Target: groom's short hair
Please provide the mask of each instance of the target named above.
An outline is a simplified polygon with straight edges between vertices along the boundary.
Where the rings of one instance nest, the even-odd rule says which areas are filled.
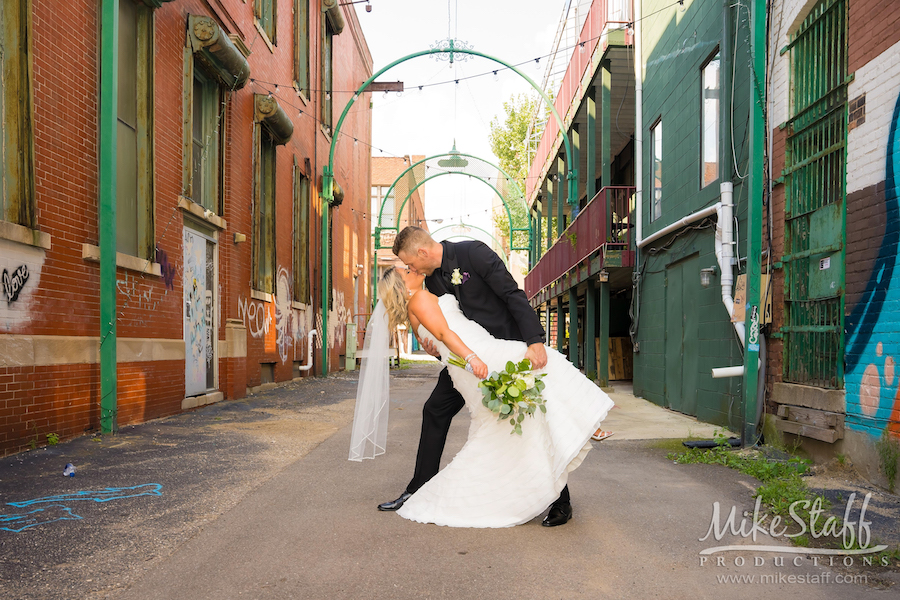
[[[393,253],[398,256],[401,251],[409,254],[413,254],[420,248],[428,244],[432,239],[428,231],[419,227],[413,226],[408,226],[399,232],[394,241],[392,249]]]

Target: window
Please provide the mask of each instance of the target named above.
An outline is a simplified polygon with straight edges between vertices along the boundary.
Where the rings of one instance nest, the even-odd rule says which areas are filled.
[[[117,140],[116,181],[117,252],[149,259],[153,258],[152,126],[152,23],[151,9],[132,0],[119,0]]]
[[[255,16],[260,27],[267,36],[269,41],[272,45],[276,45],[276,19],[277,15],[276,4],[276,0],[254,0],[255,10]]]
[[[302,173],[295,159],[294,166],[294,272],[293,299],[306,304],[310,303],[309,265],[310,243],[309,245],[310,179]]]
[[[35,227],[33,153],[31,140],[32,131],[30,63],[31,59],[30,0],[4,0],[0,5],[0,105],[0,135],[3,141],[0,147],[0,219],[31,228]],[[23,50],[19,51],[3,52],[2,48]]]
[[[276,145],[264,132],[260,132],[259,172],[254,234],[254,289],[269,293],[274,293],[275,254],[275,215]]]
[[[219,112],[220,89],[216,82],[205,75],[195,58],[194,62],[191,104],[191,159],[190,178],[185,192],[194,202],[215,213],[219,214],[219,153],[220,143]]]
[[[295,0],[294,10],[295,20],[295,80],[298,88],[309,96],[310,81],[309,54],[310,56],[309,21],[309,6],[310,0]]]
[[[331,133],[332,125],[332,96],[331,92],[333,84],[333,29],[328,19],[323,19],[323,41],[321,53],[322,68],[321,101],[321,121],[328,133]]]
[[[652,187],[653,192],[652,199],[652,207],[650,219],[652,222],[661,217],[662,181],[661,171],[662,167],[662,124],[660,120],[650,130],[651,167]]]
[[[702,69],[701,81],[702,89],[701,134],[701,187],[705,187],[719,178],[718,154],[719,150],[719,56],[718,50],[714,57],[709,60]]]

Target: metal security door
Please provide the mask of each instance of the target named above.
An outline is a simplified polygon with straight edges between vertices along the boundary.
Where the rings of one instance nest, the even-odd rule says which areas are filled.
[[[215,374],[216,357],[215,346],[216,337],[215,316],[215,245],[210,238],[186,228],[183,237],[184,273],[183,282],[185,310],[184,315],[185,367],[185,395],[190,396],[202,394],[216,387]]]
[[[792,118],[785,124],[788,134],[783,175],[785,186],[785,253],[783,257],[785,278],[785,307],[783,381],[827,388],[843,388],[843,325],[845,274],[845,225],[847,110],[847,62],[846,5],[844,0],[821,0],[811,11],[783,53],[790,52],[792,101],[791,110]]]

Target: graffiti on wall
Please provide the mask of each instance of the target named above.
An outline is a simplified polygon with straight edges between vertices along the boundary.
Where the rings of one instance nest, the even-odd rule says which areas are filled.
[[[288,359],[288,349],[292,346],[293,340],[291,333],[292,310],[292,294],[291,277],[287,270],[283,267],[279,269],[276,281],[275,312],[276,347],[283,365]]]
[[[845,359],[845,381],[847,404],[847,427],[879,436],[886,430],[900,438],[900,373],[896,372],[895,356],[900,356],[900,347],[896,346],[896,308],[900,303],[900,277],[893,277],[898,258],[898,238],[900,234],[900,208],[898,204],[900,177],[900,96],[894,109],[888,137],[886,167],[884,216],[886,225],[878,256],[874,263],[864,292],[846,320],[847,328]]]
[[[272,317],[269,310],[268,305],[262,302],[250,300],[245,297],[238,298],[238,318],[242,320],[244,325],[252,337],[257,338],[261,338],[268,334]]]
[[[26,326],[30,322],[32,301],[38,287],[45,257],[45,250],[0,239],[0,332],[15,332]]]
[[[160,266],[161,274],[167,289],[174,290],[174,284],[177,271],[176,266],[170,262],[167,253],[157,245],[156,248],[156,261]]]
[[[343,345],[345,341],[347,324],[352,322],[352,309],[346,305],[344,292],[333,289],[333,295],[332,308],[329,312],[328,318],[329,322],[328,341],[329,347],[333,347]]]
[[[11,273],[7,269],[3,269],[2,276],[2,283],[3,293],[9,305],[17,300],[28,279],[29,275],[27,265],[21,265]]]

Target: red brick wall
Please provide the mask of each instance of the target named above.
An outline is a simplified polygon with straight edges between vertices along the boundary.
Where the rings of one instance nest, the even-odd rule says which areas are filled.
[[[853,0],[848,2],[848,71],[852,73],[882,53],[900,40],[900,11],[895,0]]]
[[[293,225],[293,164],[295,159],[312,183],[311,248],[310,268],[313,309],[320,314],[321,249],[319,182],[332,142],[318,123],[318,93],[303,101],[293,92],[293,14],[291,0],[279,0],[277,45],[271,52],[255,27],[250,3],[179,0],[154,11],[154,176],[156,261],[165,261],[176,270],[171,289],[161,277],[118,268],[117,335],[121,338],[183,339],[182,241],[184,217],[177,205],[182,189],[184,52],[187,15],[211,14],[226,32],[237,34],[253,52],[248,59],[253,80],[279,83],[278,102],[294,122],[293,138],[277,151],[276,212],[276,269],[284,269],[292,281]],[[52,247],[46,253],[31,304],[30,318],[5,329],[8,335],[99,336],[99,264],[82,259],[82,244],[98,245],[98,4],[92,0],[33,0],[34,131],[37,229],[51,235]],[[40,444],[51,431],[65,438],[99,427],[99,364],[0,368],[0,454],[20,450],[37,434]],[[223,217],[228,223],[218,240],[218,338],[224,350],[226,319],[240,319],[239,303],[250,299],[255,152],[252,94],[273,92],[273,86],[253,81],[230,95],[225,117]],[[334,210],[333,288],[344,295],[345,315],[366,311],[369,269],[363,269],[359,306],[353,306],[353,276],[356,264],[370,264],[368,211],[371,122],[368,94],[363,95],[343,126],[335,157],[336,179],[346,192],[344,204]],[[124,425],[179,412],[185,391],[183,359],[118,364],[118,423]],[[306,343],[290,345],[284,361],[277,347],[274,303],[265,303],[273,321],[264,337],[247,336],[247,358],[219,358],[219,389],[230,398],[243,396],[247,388],[260,382],[260,362],[275,362],[275,381],[290,380],[294,361],[306,358]],[[371,75],[372,63],[352,8],[344,12],[347,26],[334,43],[335,87],[335,123],[354,90]],[[316,9],[311,13],[312,83],[320,82],[318,44],[322,13]],[[343,368],[337,359],[345,352],[342,338],[330,351],[330,369]],[[247,235],[246,243],[234,244],[234,233]]]

